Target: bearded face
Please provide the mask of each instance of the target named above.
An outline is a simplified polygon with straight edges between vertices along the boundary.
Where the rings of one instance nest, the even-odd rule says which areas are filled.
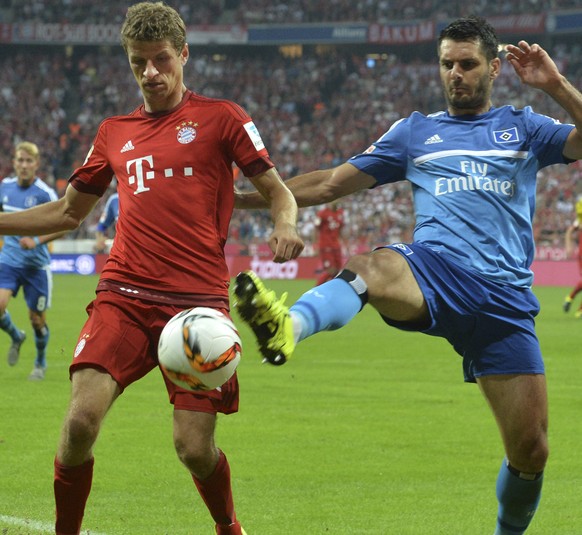
[[[490,98],[493,82],[499,71],[500,61],[496,58],[489,62],[480,50],[479,42],[445,40],[441,43],[439,63],[441,80],[449,111],[452,115],[467,114],[480,114],[488,110],[490,106]]]

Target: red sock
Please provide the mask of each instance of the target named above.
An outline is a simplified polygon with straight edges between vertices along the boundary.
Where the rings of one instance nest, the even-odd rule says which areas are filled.
[[[94,462],[93,458],[78,466],[63,466],[55,457],[54,466],[54,491],[56,507],[56,520],[55,529],[57,535],[79,535],[86,503],[91,488]]]
[[[218,534],[233,534],[240,533],[240,525],[236,520],[232,494],[230,471],[229,463],[224,453],[220,450],[218,463],[214,471],[209,477],[202,481],[192,476],[195,484],[212,517],[217,525]]]
[[[577,284],[570,294],[570,298],[575,298],[578,293],[582,292],[582,278]]]

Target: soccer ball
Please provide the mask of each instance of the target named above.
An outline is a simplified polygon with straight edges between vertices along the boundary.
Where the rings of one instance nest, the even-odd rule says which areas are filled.
[[[197,307],[177,313],[163,328],[158,345],[158,358],[161,369],[172,382],[185,389],[195,391],[216,389],[229,380],[234,373],[241,358],[242,344],[234,323],[218,310],[204,307]]]

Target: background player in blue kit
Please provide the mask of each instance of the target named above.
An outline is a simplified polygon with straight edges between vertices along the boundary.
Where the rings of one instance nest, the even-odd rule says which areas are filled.
[[[547,93],[572,116],[575,125],[564,125],[529,108],[492,107],[492,86],[500,71],[499,42],[492,27],[484,19],[469,17],[454,21],[439,35],[438,52],[441,79],[448,110],[426,116],[416,112],[396,123],[364,152],[335,168],[312,172],[287,181],[300,206],[321,204],[363,189],[407,179],[412,185],[416,217],[414,243],[389,245],[351,258],[336,278],[304,294],[289,310],[252,272],[244,272],[238,275],[235,289],[239,313],[255,332],[264,358],[274,364],[283,364],[291,355],[297,342],[319,331],[336,329],[346,324],[369,302],[390,326],[446,338],[463,358],[465,380],[478,383],[498,423],[506,454],[497,479],[498,512],[495,535],[524,534],[540,501],[544,467],[548,456],[546,383],[540,347],[533,324],[540,305],[530,289],[533,277],[530,267],[534,254],[532,219],[535,207],[536,174],[540,167],[582,159],[582,95],[561,75],[551,57],[538,45],[523,41],[506,47],[506,58],[523,83]],[[237,208],[264,207],[256,195],[237,193]]]
[[[108,198],[97,225],[95,235],[95,244],[94,249],[96,253],[106,253],[108,249],[107,244],[107,231],[116,224],[119,216],[119,198],[117,193],[113,193]]]
[[[36,351],[36,356],[33,369],[29,376],[31,380],[43,380],[47,364],[46,357],[46,350],[49,338],[49,328],[46,322],[46,310],[50,307],[52,288],[52,275],[50,269],[50,256],[47,243],[63,235],[63,232],[42,236],[6,236],[0,255],[0,328],[11,336],[12,342],[8,352],[8,363],[12,366],[16,364],[19,358],[20,348],[26,337],[26,333],[15,326],[7,309],[10,299],[17,294],[21,286],[29,311],[29,316],[34,332]],[[4,178],[0,185],[0,200],[2,212],[16,212],[45,203],[57,200],[57,193],[36,175],[40,164],[39,148],[32,142],[20,142],[15,148],[13,163],[16,176]]]

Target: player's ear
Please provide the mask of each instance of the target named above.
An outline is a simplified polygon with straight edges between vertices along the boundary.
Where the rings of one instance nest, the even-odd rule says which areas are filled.
[[[187,63],[189,56],[189,51],[188,44],[186,43],[183,48],[180,54],[181,58],[181,63],[183,66]]]
[[[489,64],[489,76],[491,80],[492,80],[496,79],[500,72],[501,66],[501,60],[498,58],[494,58]]]

